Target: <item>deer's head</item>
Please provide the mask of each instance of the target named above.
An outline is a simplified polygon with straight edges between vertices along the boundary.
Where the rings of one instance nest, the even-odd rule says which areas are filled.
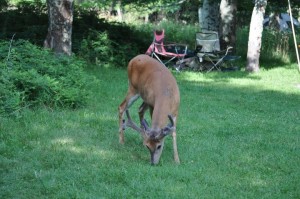
[[[145,119],[141,123],[142,128],[138,127],[131,119],[129,113],[127,109],[126,114],[128,119],[124,124],[124,125],[132,128],[141,133],[143,140],[144,145],[147,147],[150,153],[151,157],[151,164],[156,165],[159,161],[163,150],[164,144],[164,137],[168,135],[175,131],[174,120],[172,116],[168,115],[170,122],[167,126],[161,129],[155,128],[157,129],[150,128]]]

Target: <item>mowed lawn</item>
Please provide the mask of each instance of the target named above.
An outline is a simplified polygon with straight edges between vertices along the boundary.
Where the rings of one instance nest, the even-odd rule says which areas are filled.
[[[167,137],[161,160],[158,166],[151,166],[149,153],[142,143],[142,139],[139,134],[130,129],[125,131],[125,145],[118,144],[118,106],[126,95],[127,87],[127,73],[125,69],[103,68],[89,71],[97,80],[90,89],[92,94],[86,107],[76,110],[54,110],[47,108],[32,110],[25,110],[20,118],[0,118],[0,198],[203,198],[300,198],[300,75],[296,69],[296,65],[263,70],[256,74],[249,74],[245,72],[213,72],[209,73],[189,72],[179,73],[172,71],[178,82],[181,94],[181,104],[177,127],[178,147],[181,164],[177,165],[173,162],[171,137]],[[134,120],[138,122],[137,110],[142,101],[138,101],[130,110]]]

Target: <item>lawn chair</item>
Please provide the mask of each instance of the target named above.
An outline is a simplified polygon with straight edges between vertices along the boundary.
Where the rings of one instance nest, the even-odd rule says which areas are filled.
[[[229,61],[229,62],[232,66],[232,61],[236,60],[240,58],[240,56],[235,56],[229,55],[229,54],[232,49],[232,47],[227,47],[227,49],[222,51],[220,49],[220,43],[218,33],[214,31],[203,31],[205,32],[200,32],[196,33],[196,53],[202,66],[200,67],[204,70],[208,70],[208,72],[215,69],[220,71],[225,61]]]
[[[165,65],[170,62],[176,59],[177,60],[183,60],[184,58],[187,54],[187,45],[179,44],[164,44],[164,40],[165,36],[164,30],[155,30],[154,33],[154,39],[152,43],[149,47],[145,54],[155,58],[163,64]]]

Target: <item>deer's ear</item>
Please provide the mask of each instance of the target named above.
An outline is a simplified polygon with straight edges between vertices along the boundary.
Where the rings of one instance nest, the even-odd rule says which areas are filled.
[[[176,130],[176,127],[174,125],[174,118],[170,115],[168,115],[168,117],[170,121],[170,122],[167,126],[162,129],[160,134],[157,139],[161,139],[166,136],[172,133]]]
[[[175,131],[175,127],[174,126],[172,127],[167,126],[167,128],[166,126],[163,130],[162,128],[162,135],[165,136],[166,136],[174,132]]]

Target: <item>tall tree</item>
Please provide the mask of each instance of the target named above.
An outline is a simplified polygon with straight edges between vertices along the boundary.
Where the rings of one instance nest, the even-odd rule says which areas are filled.
[[[44,47],[52,49],[57,53],[61,54],[61,53],[69,55],[71,55],[72,49],[72,44],[71,40],[72,34],[73,12],[73,4],[74,6],[73,0],[47,0],[48,15],[49,21],[48,33],[44,42]]]
[[[219,31],[220,16],[219,9],[219,5],[220,5],[219,1],[213,0],[203,0],[202,7],[199,8],[199,12],[198,10],[200,28],[203,30]]]
[[[220,32],[221,38],[221,48],[225,50],[226,46],[232,46],[235,50],[236,36],[236,19],[237,5],[237,1],[235,0],[221,0],[220,6],[221,28]]]
[[[255,4],[253,10],[251,19],[249,37],[248,44],[247,61],[246,70],[250,72],[258,72],[259,70],[259,60],[261,47],[262,37],[263,27],[263,23],[264,15],[267,4],[267,0],[255,0]]]

